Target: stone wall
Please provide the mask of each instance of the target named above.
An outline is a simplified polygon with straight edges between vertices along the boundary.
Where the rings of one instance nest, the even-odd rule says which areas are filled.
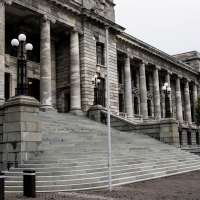
[[[106,90],[106,61],[105,57],[106,53],[105,48],[106,48],[105,39],[105,29],[101,29],[96,26],[91,24],[87,22],[84,25],[84,34],[80,40],[80,53],[81,75],[81,87],[82,103],[82,107],[83,111],[87,111],[92,104],[93,106],[94,96],[94,86],[91,81],[91,78],[97,73],[100,77],[105,79],[105,92]],[[116,37],[110,33],[109,48],[109,52],[110,56],[109,60],[110,74],[110,87],[111,111],[116,113],[118,110],[118,98],[117,63],[117,58],[116,41]],[[96,65],[96,44],[97,42],[104,45],[104,65]]]

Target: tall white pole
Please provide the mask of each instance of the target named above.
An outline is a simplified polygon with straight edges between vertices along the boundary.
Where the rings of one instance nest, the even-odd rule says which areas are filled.
[[[106,27],[106,59],[107,75],[107,119],[108,135],[108,160],[109,176],[109,189],[111,192],[112,188],[112,184],[111,171],[111,141],[110,124],[110,91],[109,74],[109,31],[109,27]]]

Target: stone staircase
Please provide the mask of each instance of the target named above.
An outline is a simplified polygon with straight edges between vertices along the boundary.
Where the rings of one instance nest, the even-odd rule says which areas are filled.
[[[10,168],[10,172],[5,172],[5,188],[6,192],[23,192],[23,180],[22,171],[26,169],[31,169],[36,170],[36,192],[66,191],[81,190],[108,187],[107,146],[107,128],[105,125],[92,121],[88,118],[66,114],[40,113],[39,118],[42,124],[42,134],[43,138],[41,146],[39,147],[37,155],[33,157],[29,160],[15,168]],[[112,183],[114,186],[122,184],[177,174],[199,169],[200,165],[200,160],[199,156],[194,155],[163,143],[146,135],[133,132],[135,131],[122,132],[112,128]]]

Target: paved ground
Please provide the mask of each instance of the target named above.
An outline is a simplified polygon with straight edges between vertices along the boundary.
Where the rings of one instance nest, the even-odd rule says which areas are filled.
[[[135,183],[113,188],[113,190],[111,193],[106,189],[76,192],[70,192],[48,193],[37,193],[36,200],[66,200],[64,199],[71,200],[200,200],[200,171],[191,172],[183,174],[169,177],[147,181]],[[6,193],[5,200],[15,200],[32,199],[30,198],[26,198],[21,195],[23,194],[10,193]]]

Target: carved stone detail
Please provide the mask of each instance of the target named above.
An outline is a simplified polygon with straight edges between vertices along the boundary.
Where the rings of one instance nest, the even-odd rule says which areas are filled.
[[[133,93],[135,97],[139,97],[140,93],[138,88],[132,87],[132,95]]]
[[[107,6],[108,8],[106,1],[107,0],[96,0],[95,3],[95,9],[98,14],[105,14],[107,11]]]

